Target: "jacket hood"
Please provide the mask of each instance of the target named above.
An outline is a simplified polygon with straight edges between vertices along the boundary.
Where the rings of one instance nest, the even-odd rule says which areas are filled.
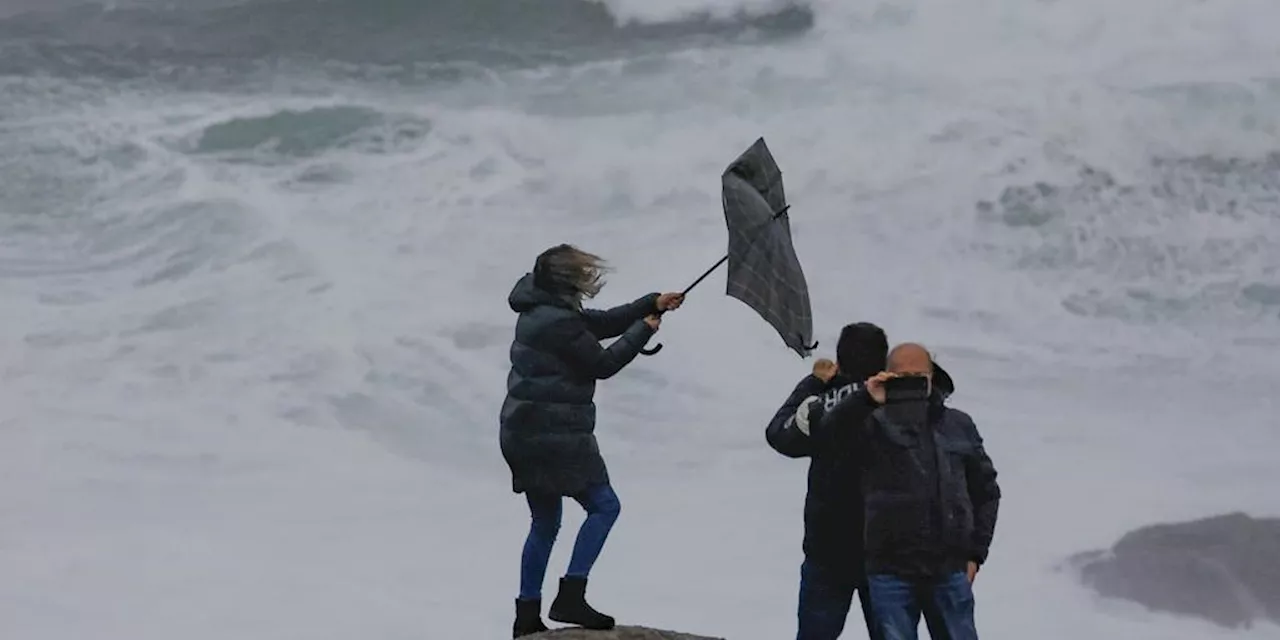
[[[940,400],[945,400],[954,393],[955,389],[954,382],[949,373],[939,364],[935,360],[933,363],[934,372],[932,378],[933,382],[934,394],[939,396]]]
[[[515,284],[508,297],[508,302],[511,309],[519,314],[528,311],[538,306],[548,305],[566,308],[574,308],[571,302],[557,295],[540,288],[534,282],[534,275],[530,272],[521,277]]]

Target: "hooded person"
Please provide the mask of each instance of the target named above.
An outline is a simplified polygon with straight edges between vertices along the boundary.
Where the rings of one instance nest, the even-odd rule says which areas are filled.
[[[809,418],[810,400],[828,410],[860,390],[865,381],[885,369],[889,345],[884,329],[870,322],[859,322],[843,326],[837,345],[836,362],[823,359],[816,361],[812,373],[802,378],[766,427],[766,440],[772,448],[788,458],[810,458],[804,510],[803,560],[801,571],[797,613],[797,640],[834,640],[842,634],[856,591],[869,637],[878,640],[866,584],[862,539],[863,515],[860,470],[845,432],[815,430]],[[949,374],[939,368],[934,376],[939,394],[948,395],[955,390]]]
[[[594,255],[563,243],[540,253],[531,272],[518,279],[508,297],[510,308],[518,314],[510,354],[511,366],[499,419],[501,452],[511,471],[513,492],[525,493],[532,520],[523,548],[513,638],[548,630],[541,618],[541,589],[561,521],[563,496],[576,500],[588,514],[578,531],[568,569],[548,613],[551,620],[593,629],[612,629],[615,619],[592,608],[585,600],[587,578],[621,509],[595,436],[596,407],[593,401],[596,381],[608,379],[632,362],[660,324],[659,313],[679,308],[683,297],[677,293],[650,293],[631,302],[605,310],[583,308],[584,299],[594,297],[603,285],[604,261]],[[617,337],[606,349],[599,341]]]
[[[767,426],[766,439],[770,446],[785,457],[810,459],[804,510],[803,562],[801,566],[797,616],[797,640],[835,640],[843,632],[855,591],[859,597],[865,625],[872,638],[876,638],[871,620],[870,602],[866,594],[860,539],[862,523],[861,495],[857,468],[853,465],[838,433],[812,433],[806,414],[796,413],[809,400],[820,399],[822,404],[833,406],[859,389],[863,381],[884,369],[889,342],[882,328],[867,321],[844,326],[838,339],[836,362],[820,358],[814,365],[813,372],[801,379]]]

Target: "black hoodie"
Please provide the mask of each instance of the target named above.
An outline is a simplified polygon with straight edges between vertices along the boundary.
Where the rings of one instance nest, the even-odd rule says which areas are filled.
[[[863,512],[858,470],[849,431],[836,429],[814,430],[806,412],[797,411],[808,399],[819,398],[822,406],[832,407],[861,389],[862,382],[839,374],[828,383],[813,375],[808,375],[798,383],[786,401],[775,414],[766,429],[766,439],[772,448],[790,458],[810,457],[804,512],[804,530],[803,549],[806,557],[827,569],[860,581],[863,571],[862,534]]]

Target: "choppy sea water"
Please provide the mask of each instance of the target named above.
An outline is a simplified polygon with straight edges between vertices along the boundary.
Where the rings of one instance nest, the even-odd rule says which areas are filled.
[[[1280,385],[1280,48],[1271,31],[1280,10],[1265,1],[1015,3],[1005,0],[854,3],[588,2],[229,1],[80,3],[61,0],[0,8],[0,221],[2,520],[4,618],[22,638],[189,636],[336,637],[358,630],[418,638],[422,629],[464,629],[470,638],[505,632],[525,515],[495,448],[512,320],[505,294],[541,248],[567,240],[608,256],[617,268],[600,304],[689,283],[725,249],[718,174],[759,135],[765,137],[784,172],[797,248],[810,282],[819,339],[832,349],[840,324],[865,318],[934,348],[958,379],[956,403],[975,415],[1002,470],[1008,497],[980,600],[979,624],[998,636],[1204,638],[1216,630],[1095,600],[1052,569],[1058,559],[1151,521],[1237,509],[1274,514],[1275,391]],[[709,279],[663,327],[664,352],[600,386],[601,438],[627,508],[595,584],[614,609],[645,623],[752,639],[791,634],[804,468],[766,449],[763,424],[806,368],[747,307],[722,296],[722,275]],[[1069,605],[1074,628],[1054,616]]]

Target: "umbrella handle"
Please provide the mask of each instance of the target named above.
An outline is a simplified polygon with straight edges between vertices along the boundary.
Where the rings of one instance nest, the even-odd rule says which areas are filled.
[[[663,345],[660,343],[651,349],[645,348],[643,347],[639,349],[639,353],[647,356],[651,356],[656,354],[663,349]],[[664,309],[663,311],[659,311],[655,314],[660,317],[664,315],[666,312]]]
[[[729,258],[728,253],[703,272],[700,276],[684,289],[680,294],[686,295],[719,267],[727,262]],[[664,346],[660,343],[651,349],[641,348],[639,352],[644,355],[649,356],[657,354]],[[666,311],[660,311],[657,315],[662,316]]]

